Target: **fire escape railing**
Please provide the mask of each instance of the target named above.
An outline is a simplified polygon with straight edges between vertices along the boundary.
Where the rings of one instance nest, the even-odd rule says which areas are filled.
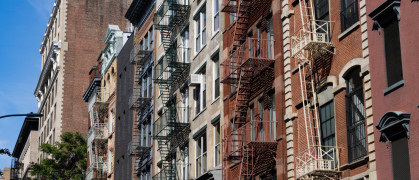
[[[179,84],[184,82],[185,77],[185,71],[190,67],[189,59],[185,60],[182,55],[185,51],[189,57],[189,49],[179,46],[175,40],[182,28],[186,26],[189,17],[190,9],[190,5],[181,4],[176,0],[164,0],[157,10],[154,17],[154,27],[160,31],[164,51],[164,55],[162,59],[158,61],[154,68],[154,74],[153,81],[159,85],[159,96],[162,102],[163,108],[163,114],[154,122],[153,126],[154,132],[153,136],[157,141],[157,149],[160,154],[161,160],[161,170],[156,177],[163,176],[167,179],[177,179],[176,165],[172,163],[173,155],[173,150],[180,144],[176,142],[176,139],[185,139],[188,135],[190,131],[190,126],[189,122],[182,123],[179,118],[175,102],[176,96],[175,91],[179,88]]]

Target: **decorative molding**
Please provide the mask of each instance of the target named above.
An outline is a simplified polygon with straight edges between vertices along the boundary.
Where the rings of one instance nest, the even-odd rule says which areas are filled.
[[[406,113],[399,111],[389,111],[383,115],[378,124],[376,127],[381,134],[380,138],[380,142],[385,142],[388,148],[389,142],[395,140],[405,137],[410,138],[409,121],[410,123],[410,113]]]

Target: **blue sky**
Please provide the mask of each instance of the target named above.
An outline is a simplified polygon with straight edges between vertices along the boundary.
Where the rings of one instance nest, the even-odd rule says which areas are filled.
[[[0,115],[19,113],[37,112],[37,103],[33,94],[41,69],[41,57],[39,53],[39,49],[52,7],[55,0],[0,0],[0,83]],[[0,148],[7,148],[12,152],[16,142],[24,117],[0,119]],[[11,158],[0,155],[0,169],[10,166]]]

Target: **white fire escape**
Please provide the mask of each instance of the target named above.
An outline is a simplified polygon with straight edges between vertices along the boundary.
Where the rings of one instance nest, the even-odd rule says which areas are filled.
[[[291,36],[291,50],[292,56],[298,63],[301,93],[302,106],[304,118],[306,138],[307,146],[305,150],[295,156],[296,166],[296,175],[297,179],[332,179],[336,178],[339,172],[339,152],[337,146],[322,146],[320,134],[318,111],[316,100],[317,99],[315,90],[313,66],[324,54],[332,53],[334,46],[331,41],[331,35],[330,31],[331,21],[316,20],[314,14],[314,9],[312,1],[299,0],[301,22],[302,26]]]

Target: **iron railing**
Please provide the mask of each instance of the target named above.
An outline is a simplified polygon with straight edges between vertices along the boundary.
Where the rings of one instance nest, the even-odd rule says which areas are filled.
[[[334,146],[313,146],[306,150],[295,156],[296,164],[296,171],[297,179],[303,179],[309,177],[313,175],[326,174],[332,175],[339,172],[339,149]]]

